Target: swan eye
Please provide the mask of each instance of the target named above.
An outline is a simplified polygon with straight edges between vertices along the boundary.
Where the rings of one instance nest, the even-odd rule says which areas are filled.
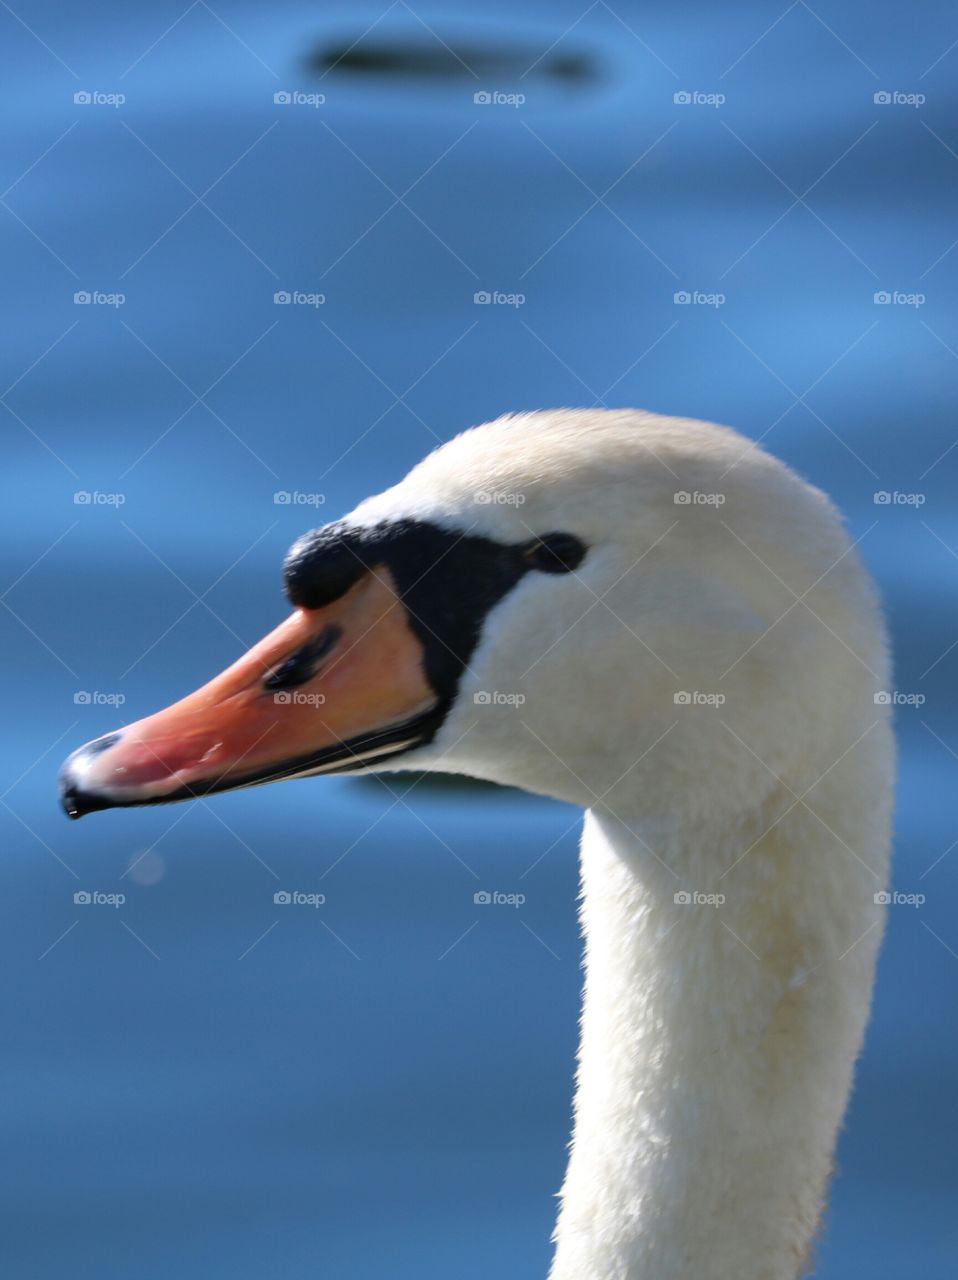
[[[529,566],[543,572],[556,574],[565,573],[575,570],[584,559],[587,549],[584,543],[574,535],[560,532],[542,535],[523,549],[523,557]]]

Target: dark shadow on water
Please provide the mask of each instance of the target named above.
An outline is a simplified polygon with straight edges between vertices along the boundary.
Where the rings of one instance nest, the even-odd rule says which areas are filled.
[[[308,65],[314,72],[363,77],[380,76],[394,78],[406,77],[436,81],[488,79],[497,77],[502,81],[523,79],[574,86],[600,79],[600,66],[592,54],[565,48],[545,56],[530,46],[450,40],[445,46],[428,37],[396,36],[386,39],[370,36],[355,43],[348,40],[336,40],[320,46],[309,58]]]

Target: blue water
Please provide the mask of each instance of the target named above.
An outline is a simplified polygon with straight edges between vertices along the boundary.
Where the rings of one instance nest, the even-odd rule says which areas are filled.
[[[844,1135],[817,1275],[932,1280],[953,1275],[957,948],[955,819],[957,633],[955,224],[957,15],[949,4],[738,5],[545,3],[376,7],[249,3],[36,3],[0,11],[3,56],[2,226],[5,537],[2,548],[4,670],[0,892],[4,1248],[9,1275],[32,1280],[197,1277],[543,1277],[568,1125],[579,977],[574,811],[512,793],[420,787],[397,803],[409,782],[304,781],[171,809],[122,812],[68,826],[54,804],[54,770],[68,748],[192,689],[282,617],[278,562],[294,535],[393,481],[440,438],[506,410],[601,401],[727,421],[766,443],[839,501],[884,594],[896,643],[898,689],[926,700],[897,710],[902,752],[895,885],[927,902],[892,910],[869,1037]],[[519,68],[559,41],[534,71],[424,76],[309,70],[315,50],[350,43],[372,24],[379,44],[516,50]],[[526,894],[522,911],[478,914],[471,895],[484,886]],[[274,907],[279,888],[327,894],[323,909]],[[123,908],[74,906],[79,890],[127,894]],[[522,306],[473,304],[478,290],[525,295]],[[280,290],[325,294],[323,305],[273,304]],[[323,106],[273,104],[277,91],[326,95]],[[126,295],[122,305],[73,303],[76,291]],[[473,103],[478,91],[526,95],[522,105]],[[580,59],[589,74],[554,75],[554,54]],[[123,105],[73,103],[74,93],[125,94]],[[723,305],[675,304],[677,292],[724,295]],[[922,495],[923,503],[875,504],[877,490]],[[875,92],[925,95],[923,104],[874,103]],[[674,102],[680,92],[725,96],[721,105]],[[876,305],[880,290],[925,299]],[[278,490],[323,497],[281,505]],[[75,492],[123,497],[76,504]]]

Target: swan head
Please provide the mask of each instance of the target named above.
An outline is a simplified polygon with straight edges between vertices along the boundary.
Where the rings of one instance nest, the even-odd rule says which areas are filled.
[[[885,646],[870,585],[829,501],[760,448],[727,428],[633,411],[573,410],[518,414],[469,430],[430,454],[396,486],[363,502],[343,519],[302,536],[287,555],[284,574],[293,614],[228,670],[177,704],[82,747],[67,760],[60,775],[63,804],[70,816],[118,805],[161,803],[268,781],[326,772],[415,769],[463,773],[614,811],[621,796],[639,794],[650,816],[726,814],[764,794],[779,780],[798,787],[847,745],[849,730],[876,716],[874,693],[887,685]]]

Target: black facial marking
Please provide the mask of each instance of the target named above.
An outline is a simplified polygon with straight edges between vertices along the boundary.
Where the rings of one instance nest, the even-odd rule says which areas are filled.
[[[477,645],[486,616],[528,572],[565,573],[578,566],[587,549],[575,535],[554,532],[529,542],[506,544],[481,536],[445,530],[425,521],[403,520],[360,529],[340,521],[303,535],[290,549],[284,567],[284,583],[289,600],[297,607],[318,608],[345,594],[366,572],[386,567],[407,613],[409,626],[422,644],[425,675],[439,700],[423,742],[435,735],[455,697],[461,676]]]
[[[408,614],[410,627],[423,645],[426,678],[447,708],[454,697],[460,676],[476,645],[484,619],[491,608],[511,590],[529,568],[520,545],[502,544],[488,538],[444,530],[427,522],[405,520],[362,529],[339,523],[303,535],[289,552],[284,569],[286,591],[293,605],[314,609],[342,594],[367,571],[382,566],[388,569]]]
[[[318,665],[332,650],[342,635],[342,629],[334,624],[323,630],[321,634],[300,647],[269,675],[263,680],[263,688],[269,690],[284,690],[297,687],[309,681],[315,673]]]

